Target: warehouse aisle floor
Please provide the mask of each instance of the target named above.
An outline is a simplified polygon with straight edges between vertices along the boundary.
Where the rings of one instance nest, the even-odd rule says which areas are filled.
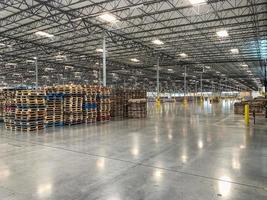
[[[60,128],[51,128],[39,133],[22,133],[8,132],[2,128],[0,136],[0,200],[34,200],[38,199],[61,200],[148,200],[170,200],[174,199],[189,200],[212,200],[216,199],[253,200],[267,200],[267,126],[262,124],[245,128],[242,117],[234,115],[232,111],[233,102],[223,101],[223,103],[211,105],[207,102],[203,104],[190,104],[186,106],[179,104],[167,103],[156,109],[154,105],[149,105],[149,114],[148,119],[119,120],[97,125],[89,126],[84,125]]]

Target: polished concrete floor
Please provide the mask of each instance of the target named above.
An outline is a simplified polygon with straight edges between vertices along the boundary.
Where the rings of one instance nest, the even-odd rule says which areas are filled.
[[[259,119],[259,124],[245,127],[241,116],[233,115],[233,102],[225,101],[219,104],[210,105],[207,101],[203,104],[190,104],[186,106],[179,104],[167,103],[158,108],[153,105],[149,105],[149,115],[147,119],[137,119],[118,121],[95,125],[83,125],[60,128],[51,128],[38,133],[9,132],[0,127],[0,200],[35,200],[39,199],[60,200],[170,200],[211,200],[220,199],[243,200],[267,200],[267,120]]]

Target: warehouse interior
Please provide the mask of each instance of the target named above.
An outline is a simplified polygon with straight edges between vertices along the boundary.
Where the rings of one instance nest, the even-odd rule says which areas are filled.
[[[236,200],[267,200],[267,2],[263,0],[1,0],[0,6],[0,199],[7,200],[158,200],[166,199],[203,200],[231,199]]]

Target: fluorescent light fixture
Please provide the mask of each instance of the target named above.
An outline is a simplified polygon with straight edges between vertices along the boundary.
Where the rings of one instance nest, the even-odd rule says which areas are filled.
[[[156,39],[151,42],[157,45],[163,45],[164,44],[161,40],[157,39]]]
[[[172,69],[168,69],[168,71],[172,72],[174,70]]]
[[[179,54],[179,55],[184,58],[188,56],[187,54],[183,53]]]
[[[217,36],[222,37],[228,37],[229,35],[227,31],[228,30],[221,30],[216,32]]]
[[[17,64],[15,63],[6,63],[7,66],[17,66]]]
[[[134,58],[129,59],[133,62],[138,62],[141,61],[135,58]]]
[[[205,66],[206,69],[210,69],[210,66]]]
[[[35,61],[33,60],[26,60],[26,63],[35,63]]]
[[[103,52],[103,49],[99,48],[95,50],[97,51],[95,52]]]
[[[238,54],[239,53],[239,49],[235,48],[231,49],[230,50],[233,55],[234,54]]]
[[[113,15],[109,13],[105,13],[101,15],[98,17],[104,21],[111,23],[113,23],[117,21],[118,21],[116,17]]]
[[[7,46],[3,43],[0,43],[0,46]]]
[[[72,22],[74,22],[82,20],[82,18],[80,16],[79,18],[71,19]]]
[[[60,55],[56,55],[55,58],[55,59],[59,61],[62,60],[66,59],[67,57],[64,55],[58,54]]]
[[[243,64],[240,66],[244,67],[248,67],[248,65],[247,64]]]
[[[206,2],[206,0],[189,0],[189,2],[193,5],[201,4],[205,4]]]
[[[75,67],[71,66],[65,66],[65,69],[73,69]]]
[[[54,37],[54,35],[47,33],[43,31],[38,31],[34,33],[38,36],[50,38]]]

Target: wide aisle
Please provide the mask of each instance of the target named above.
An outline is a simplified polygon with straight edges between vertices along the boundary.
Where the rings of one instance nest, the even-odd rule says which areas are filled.
[[[160,200],[164,199],[201,200],[227,199],[240,200],[267,200],[267,125],[259,124],[255,126],[245,127],[241,116],[233,115],[233,101],[223,101],[222,103],[210,105],[207,101],[202,104],[193,103],[186,105],[166,103],[159,108],[155,108],[154,104],[149,104],[149,114],[147,120],[132,119],[93,125],[82,125],[59,128],[50,128],[37,133],[10,132],[1,127],[0,142],[0,199],[7,200],[34,200],[38,199],[61,200]]]

